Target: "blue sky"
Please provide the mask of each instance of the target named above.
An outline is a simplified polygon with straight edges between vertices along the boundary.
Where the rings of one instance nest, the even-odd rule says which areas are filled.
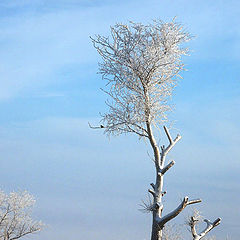
[[[189,44],[192,54],[185,61],[188,71],[183,73],[184,79],[180,81],[173,97],[175,110],[170,117],[174,121],[173,134],[180,133],[183,137],[169,157],[177,162],[166,178],[166,212],[174,208],[185,195],[194,198],[200,197],[204,202],[198,206],[206,218],[213,219],[222,216],[222,224],[212,232],[220,240],[225,240],[227,235],[232,240],[237,240],[239,235],[239,193],[240,189],[239,144],[240,126],[239,122],[240,90],[240,28],[240,4],[238,0],[226,1],[148,0],[131,1],[31,0],[14,1],[0,0],[0,112],[1,188],[6,191],[26,189],[36,196],[37,202],[35,216],[48,224],[46,230],[30,239],[49,240],[82,239],[88,240],[97,239],[118,240],[149,239],[151,216],[142,214],[138,210],[141,199],[145,199],[148,185],[154,178],[154,167],[146,152],[152,153],[145,143],[130,135],[109,139],[99,131],[93,131],[88,128],[87,122],[98,123],[99,112],[104,112],[106,97],[99,89],[105,85],[97,73],[97,64],[100,59],[90,41],[89,36],[96,34],[107,35],[111,24],[130,20],[147,23],[156,18],[168,21],[175,16],[195,38]],[[173,222],[181,225],[189,213],[190,208]],[[190,239],[190,234],[185,231],[186,239]],[[162,135],[162,144],[167,139]]]

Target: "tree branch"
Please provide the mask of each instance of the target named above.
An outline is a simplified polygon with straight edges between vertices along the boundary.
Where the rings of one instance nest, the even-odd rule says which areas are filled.
[[[195,210],[193,215],[191,216],[187,222],[191,229],[191,233],[193,238],[193,240],[199,240],[203,238],[207,233],[215,227],[220,224],[221,220],[222,219],[218,218],[213,222],[208,221],[210,220],[205,219],[204,222],[206,222],[207,226],[199,235],[196,230],[196,225],[197,225],[200,220],[201,222],[202,217],[197,210]]]
[[[175,163],[176,162],[172,160],[171,162],[167,164],[164,168],[160,170],[160,172],[162,175],[166,173]]]
[[[205,219],[204,222],[206,222],[207,226],[206,227],[198,236],[200,238],[198,238],[199,240],[204,237],[207,233],[220,224],[221,220],[222,219],[218,218],[213,222],[208,221],[210,220]]]
[[[176,138],[172,141],[164,151],[165,151],[165,154],[167,154],[173,147],[181,138],[182,137],[178,134]]]
[[[165,148],[164,144],[161,148],[161,167],[164,163],[164,161],[165,157],[168,153],[173,147],[181,138],[180,134],[179,136],[178,134],[177,137],[173,140],[171,136],[167,127],[165,126],[164,125],[164,130],[167,136],[169,141],[169,145]]]
[[[150,184],[153,189],[155,190],[155,186],[154,183],[152,183]]]
[[[196,229],[196,224],[199,220],[194,218],[192,215],[188,223],[189,227],[190,225],[191,231],[193,238],[194,240],[198,235]]]
[[[170,144],[174,143],[173,142],[172,138],[167,127],[165,126],[163,126],[165,132],[169,140]]]
[[[187,196],[186,196],[177,208],[168,214],[161,218],[157,219],[158,224],[161,229],[168,221],[169,221],[174,218],[188,205],[197,203],[201,202],[201,199],[191,200],[189,201]]]
[[[37,228],[35,229],[30,229],[30,230],[23,233],[12,238],[9,239],[11,240],[15,240],[20,238],[24,236],[35,232],[40,231],[40,227],[39,229]]]
[[[106,128],[102,125],[98,126],[91,126],[89,122],[88,123],[89,127],[93,129],[95,129]]]
[[[193,200],[189,200],[187,205],[196,204],[194,203],[199,203],[203,200],[199,199],[195,199]]]
[[[156,194],[154,190],[150,189],[148,189],[148,192],[152,194],[154,198],[156,195]]]

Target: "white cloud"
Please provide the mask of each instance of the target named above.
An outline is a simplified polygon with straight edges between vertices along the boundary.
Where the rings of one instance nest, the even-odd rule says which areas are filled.
[[[59,74],[60,70],[67,66],[75,65],[75,67],[86,64],[92,61],[96,55],[95,51],[92,47],[89,36],[96,32],[96,26],[92,17],[100,11],[99,9],[85,10],[62,11],[53,13],[47,13],[34,16],[30,15],[19,16],[4,19],[0,25],[1,37],[0,36],[1,45],[0,50],[1,54],[0,65],[0,82],[1,86],[0,95],[0,99],[15,97],[25,91],[31,91],[32,89],[47,85],[50,83],[56,83],[61,77]]]

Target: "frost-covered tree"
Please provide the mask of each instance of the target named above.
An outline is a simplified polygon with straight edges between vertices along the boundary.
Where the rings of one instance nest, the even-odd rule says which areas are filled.
[[[127,25],[123,24],[117,24],[111,28],[111,37],[106,37],[98,35],[92,39],[94,46],[102,58],[102,63],[99,64],[100,72],[107,83],[104,91],[109,95],[110,99],[107,103],[109,111],[102,115],[102,121],[99,128],[103,128],[106,135],[117,135],[125,133],[133,133],[142,138],[146,139],[149,143],[153,151],[154,161],[156,172],[156,178],[155,183],[151,183],[152,188],[148,190],[152,196],[152,200],[150,204],[145,204],[145,210],[152,212],[153,219],[151,240],[161,240],[163,237],[163,229],[166,223],[175,217],[188,205],[200,202],[200,199],[190,200],[187,196],[183,198],[182,202],[174,210],[167,214],[163,215],[163,205],[162,198],[165,192],[163,190],[163,182],[164,176],[170,168],[174,165],[174,160],[166,164],[166,156],[174,146],[181,138],[179,134],[174,140],[170,134],[168,128],[164,126],[164,130],[169,142],[168,146],[164,146],[159,147],[157,143],[158,129],[162,125],[167,121],[167,112],[171,110],[171,106],[168,101],[184,67],[182,60],[183,56],[187,55],[188,49],[181,45],[190,40],[190,35],[184,31],[182,25],[174,21],[167,23],[157,20],[151,24],[147,25],[131,22]]]
[[[165,122],[167,118],[166,114],[171,108],[167,102],[168,98],[172,95],[172,91],[175,85],[180,72],[183,68],[183,64],[181,60],[182,56],[187,54],[188,50],[180,47],[180,44],[189,40],[189,34],[183,31],[182,26],[174,22],[168,23],[164,23],[160,21],[155,21],[154,24],[145,26],[141,24],[130,22],[129,25],[117,24],[111,28],[111,38],[97,35],[95,39],[92,39],[94,45],[98,52],[102,57],[104,63],[100,63],[100,72],[107,81],[109,88],[104,91],[110,96],[112,101],[107,103],[109,107],[109,112],[103,115],[103,121],[105,129],[105,133],[115,135],[123,133],[136,133],[138,136],[148,138],[156,154],[156,159],[158,154],[152,130],[152,126],[158,126]]]
[[[220,224],[221,220],[222,219],[218,218],[215,221],[211,222],[210,220],[206,219],[203,218],[198,210],[194,210],[192,216],[189,217],[187,221],[187,224],[190,228],[190,230],[192,237],[193,240],[199,240],[203,238],[207,240],[212,240],[215,238],[213,237],[206,238],[207,233]],[[200,232],[198,234],[196,227],[200,223],[204,221],[206,223],[206,227]]]
[[[31,210],[35,203],[35,198],[26,191],[22,192],[12,192],[9,194],[7,194],[2,191],[0,193],[0,240],[13,240],[18,239],[24,236],[40,231],[43,225],[41,221],[33,221],[31,215]]]

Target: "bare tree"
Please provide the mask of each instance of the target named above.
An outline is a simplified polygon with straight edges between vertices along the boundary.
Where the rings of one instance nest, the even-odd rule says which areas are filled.
[[[10,194],[6,194],[1,191],[0,194],[0,240],[13,240],[18,239],[24,236],[40,231],[43,225],[40,221],[33,221],[31,217],[31,212],[32,208],[35,203],[34,197],[25,191],[23,192],[11,192]]]
[[[221,220],[220,218],[217,218],[215,221],[211,222],[207,219],[203,219],[203,218],[198,210],[194,210],[193,215],[188,218],[187,223],[187,224],[190,228],[191,233],[192,235],[192,239],[195,240],[199,240],[206,236],[206,234],[212,230],[214,228],[220,224]],[[196,226],[203,221],[206,223],[206,227],[201,232],[197,233]],[[210,237],[209,240],[213,239],[215,238]]]
[[[99,64],[100,72],[107,83],[104,91],[109,95],[111,100],[107,102],[110,111],[102,115],[102,122],[99,128],[103,128],[106,135],[118,135],[124,133],[134,133],[140,137],[148,140],[153,151],[156,174],[156,178],[155,183],[151,183],[152,188],[148,190],[152,197],[151,204],[146,206],[146,210],[152,212],[153,219],[151,240],[161,240],[165,224],[178,215],[186,206],[200,202],[200,199],[190,200],[187,196],[183,198],[182,202],[174,210],[163,216],[163,207],[162,198],[164,194],[163,189],[163,179],[168,170],[176,163],[173,160],[166,164],[166,159],[167,155],[170,151],[181,138],[180,134],[173,139],[169,132],[168,128],[164,126],[164,130],[169,142],[168,146],[164,146],[159,147],[157,143],[157,130],[167,119],[167,112],[171,110],[168,100],[171,96],[180,74],[184,67],[182,61],[182,57],[188,54],[188,49],[181,47],[182,43],[186,42],[190,40],[190,35],[184,31],[182,25],[174,21],[167,23],[156,20],[152,24],[146,25],[131,22],[127,25],[123,24],[117,24],[111,28],[111,37],[106,37],[98,35],[94,38],[91,38],[95,47],[102,58],[103,62]]]

